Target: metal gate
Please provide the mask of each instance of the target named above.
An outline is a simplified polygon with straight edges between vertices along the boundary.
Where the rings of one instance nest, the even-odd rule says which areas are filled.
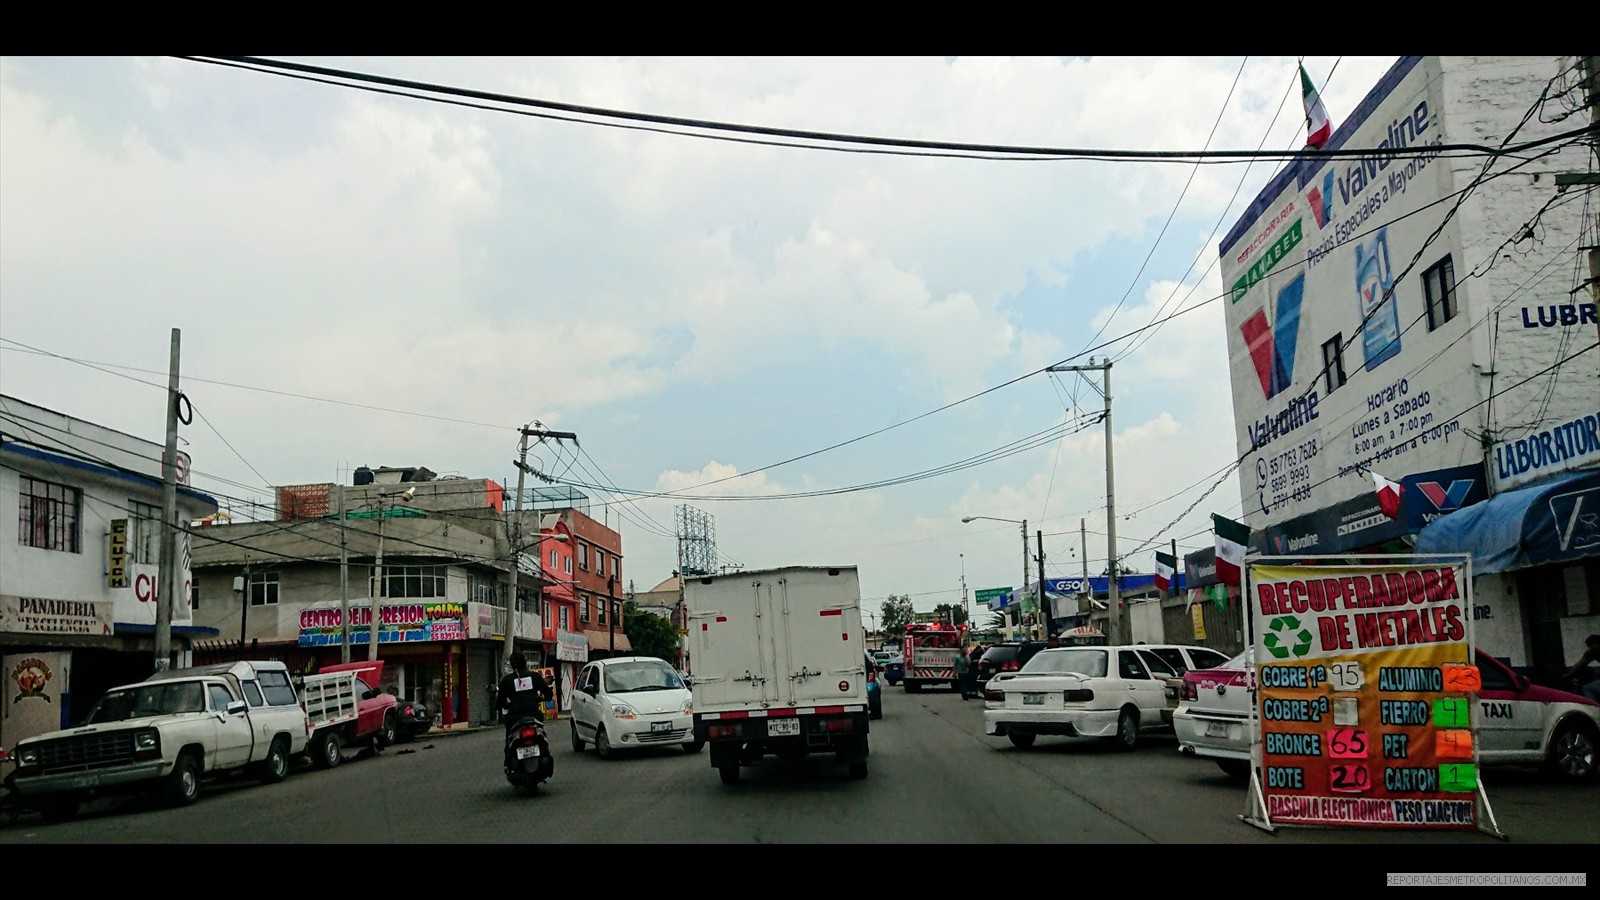
[[[467,701],[467,709],[471,711],[471,719],[474,724],[483,725],[492,724],[494,708],[491,702],[491,691],[497,686],[496,665],[497,651],[489,646],[469,646],[467,657],[467,676],[464,688]]]

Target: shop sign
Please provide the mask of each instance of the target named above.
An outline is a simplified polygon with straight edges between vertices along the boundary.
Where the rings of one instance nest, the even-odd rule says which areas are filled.
[[[64,600],[13,596],[0,596],[0,632],[61,636],[105,636],[114,634],[113,603],[109,601]]]
[[[580,631],[576,633],[558,629],[557,636],[557,659],[561,661],[583,663],[588,660],[589,645],[586,635]]]
[[[108,586],[114,589],[126,588],[130,586],[129,580],[127,534],[129,522],[126,518],[113,520],[110,524],[110,550]]]
[[[458,641],[467,638],[467,604],[454,602],[386,604],[382,606],[379,621],[379,644]],[[303,609],[300,614],[299,646],[322,646],[343,644],[343,610],[337,607]],[[350,640],[352,645],[370,643],[371,607],[368,603],[360,606],[352,605]]]

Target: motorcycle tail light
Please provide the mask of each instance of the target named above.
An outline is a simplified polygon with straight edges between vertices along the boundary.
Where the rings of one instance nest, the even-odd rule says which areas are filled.
[[[530,726],[522,728],[520,734],[522,739],[528,740],[532,740],[536,738],[538,733],[536,728]]]

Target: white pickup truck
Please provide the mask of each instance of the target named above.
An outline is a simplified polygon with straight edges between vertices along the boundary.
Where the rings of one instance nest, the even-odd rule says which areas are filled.
[[[859,578],[855,567],[791,567],[688,579],[684,588],[694,678],[692,686],[695,738],[709,746],[711,763],[725,784],[738,783],[741,769],[770,754],[792,762],[814,753],[831,753],[848,766],[851,779],[867,777],[869,705],[864,636],[861,623]]]
[[[74,817],[83,801],[100,795],[151,792],[174,805],[188,805],[198,798],[203,777],[242,770],[253,771],[263,782],[274,783],[287,777],[291,757],[306,751],[309,728],[285,665],[277,662],[241,662],[158,673],[142,682],[114,688],[96,703],[82,726],[49,733],[20,742],[13,750],[17,769],[7,780],[23,806],[37,810],[49,822]]]

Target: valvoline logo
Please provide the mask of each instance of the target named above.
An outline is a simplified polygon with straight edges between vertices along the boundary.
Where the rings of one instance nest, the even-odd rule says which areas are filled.
[[[1458,479],[1451,482],[1448,488],[1435,481],[1417,483],[1417,488],[1439,512],[1450,512],[1461,508],[1475,484],[1475,479]]]
[[[1335,174],[1331,166],[1324,175],[1323,181],[1320,187],[1314,186],[1306,195],[1314,215],[1318,229],[1326,226],[1331,218],[1334,188]]]
[[[1257,311],[1242,324],[1241,332],[1261,383],[1265,399],[1270,400],[1290,387],[1293,375],[1299,330],[1300,310],[1305,288],[1305,274],[1301,272],[1279,292],[1275,300],[1273,322],[1269,326],[1264,309]]]

